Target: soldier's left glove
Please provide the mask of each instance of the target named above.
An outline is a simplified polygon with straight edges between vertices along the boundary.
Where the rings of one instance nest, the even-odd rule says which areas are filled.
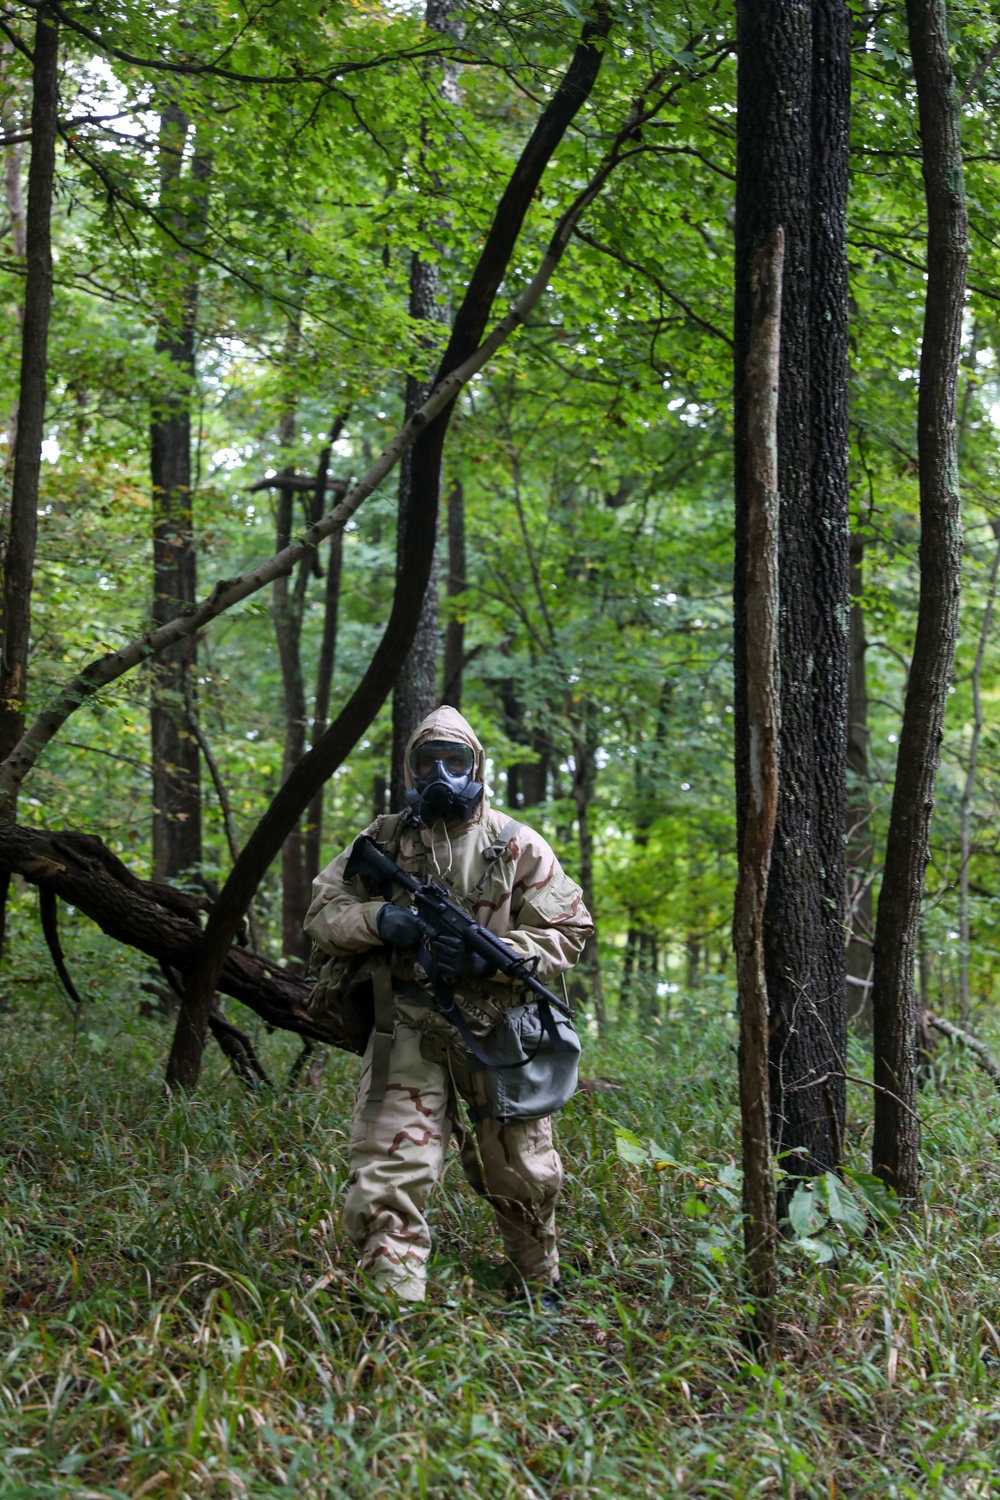
[[[485,978],[496,972],[496,966],[466,946],[460,937],[449,934],[442,934],[432,944],[431,951],[435,960],[443,970],[456,977]]]

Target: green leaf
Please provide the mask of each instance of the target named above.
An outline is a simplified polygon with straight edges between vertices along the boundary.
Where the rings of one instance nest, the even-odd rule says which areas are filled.
[[[621,1126],[615,1126],[615,1144],[617,1153],[620,1159],[630,1165],[645,1165],[649,1159],[648,1147],[634,1134]]]
[[[844,1176],[848,1178],[864,1202],[868,1210],[875,1217],[891,1223],[899,1214],[898,1197],[893,1189],[889,1188],[878,1178],[865,1172],[844,1168]]]
[[[808,1240],[818,1232],[826,1222],[828,1216],[824,1206],[818,1197],[811,1182],[800,1182],[793,1195],[789,1205],[789,1222],[797,1239],[801,1241]]]
[[[830,1218],[850,1233],[863,1234],[866,1228],[866,1216],[852,1196],[845,1190],[842,1184],[834,1173],[827,1171],[822,1181]]]
[[[808,1257],[818,1264],[825,1264],[833,1260],[836,1252],[835,1246],[824,1237],[806,1237],[798,1240],[797,1245]]]

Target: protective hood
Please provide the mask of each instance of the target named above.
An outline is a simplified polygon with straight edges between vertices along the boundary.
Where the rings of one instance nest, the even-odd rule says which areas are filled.
[[[483,746],[466,719],[455,709],[445,705],[430,714],[417,726],[406,746],[404,771],[406,791],[413,789],[414,782],[410,764],[411,751],[428,740],[451,741],[466,744],[471,747],[475,758],[472,775],[473,779],[485,787],[486,777],[486,759]],[[489,806],[489,800],[485,793],[472,821],[477,823]]]

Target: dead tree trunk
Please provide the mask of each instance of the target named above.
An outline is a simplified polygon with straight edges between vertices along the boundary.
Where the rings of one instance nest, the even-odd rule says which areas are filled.
[[[993,523],[994,535],[998,541],[990,574],[987,597],[971,678],[973,721],[966,772],[960,803],[960,858],[959,913],[960,946],[959,959],[959,1004],[962,1023],[967,1025],[971,1006],[970,973],[971,941],[970,900],[970,878],[972,807],[978,764],[979,747],[984,723],[981,686],[983,662],[992,624],[1000,565],[1000,525]]]
[[[951,69],[945,0],[908,0],[907,14],[918,107],[928,225],[926,294],[917,416],[921,527],[919,603],[912,664],[907,687],[875,935],[873,982],[875,1122],[872,1152],[873,1171],[907,1199],[919,1193],[919,1128],[914,1110],[916,1090],[916,1006],[913,969],[946,704],[959,623],[961,533],[956,424],[957,387],[968,252],[968,234],[960,134],[960,108]]]
[[[153,627],[164,625],[196,601],[196,572],[191,463],[191,404],[198,295],[198,261],[187,251],[169,262],[155,347],[157,354],[165,357],[174,371],[176,385],[157,401],[150,425],[150,463],[153,501]],[[193,640],[183,641],[161,655],[153,669],[150,713],[153,791],[153,877],[160,882],[199,872],[201,861],[201,798],[199,749],[184,709],[194,671],[196,647]],[[185,179],[183,164],[190,123],[183,110],[172,101],[164,106],[160,119],[160,208],[182,232],[191,233],[204,218],[204,189],[209,170],[207,160],[196,150],[189,179]]]
[[[846,828],[847,844],[849,938],[847,948],[847,1012],[859,1030],[871,1033],[871,981],[874,910],[873,904],[874,848],[871,826],[868,755],[868,710],[865,621],[862,601],[864,538],[856,533],[851,539],[848,721],[847,760],[849,779]]]
[[[49,5],[40,5],[34,35],[32,120],[32,140],[25,233],[25,278],[17,425],[7,543],[4,559],[0,637],[0,762],[8,756],[23,734],[29,656],[32,588],[37,536],[37,516],[47,387],[48,345],[52,295],[51,219],[58,120],[58,26]],[[0,956],[3,950],[8,883],[6,878],[0,879]],[[6,812],[12,820],[16,815],[16,802]]]
[[[744,1239],[748,1275],[755,1302],[753,1324],[756,1336],[765,1347],[773,1338],[775,1322],[777,1207],[770,1132],[769,1015],[765,955],[765,909],[779,792],[778,740],[780,717],[777,648],[779,609],[778,393],[784,236],[780,226],[758,253],[751,268],[751,307],[747,357],[743,375],[747,428],[741,449],[747,466],[746,575],[741,599],[744,685],[741,693],[747,713],[749,789],[738,833],[739,861],[733,928],[740,1026],[738,1061],[743,1170]]]
[[[591,812],[596,781],[596,741],[594,735],[594,712],[590,711],[584,733],[578,737],[574,745],[573,796],[577,820],[580,882],[584,902],[593,916],[595,909],[594,846]],[[607,1025],[600,956],[599,936],[595,917],[595,927],[584,948],[577,970],[577,977],[584,980],[588,991],[587,997],[598,1025],[602,1029]]]
[[[742,376],[749,347],[751,265],[780,224],[785,235],[777,428],[780,502],[780,786],[765,919],[766,977],[770,1014],[772,1131],[775,1148],[796,1153],[789,1163],[805,1176],[838,1166],[845,1106],[843,1081],[846,1033],[844,952],[848,577],[847,389],[848,382],[846,221],[850,16],[845,0],[742,0],[737,7],[739,62],[737,140],[735,331],[736,401],[735,731],[738,826],[744,825],[752,792],[751,745],[746,694],[745,583],[748,568],[747,399]]]

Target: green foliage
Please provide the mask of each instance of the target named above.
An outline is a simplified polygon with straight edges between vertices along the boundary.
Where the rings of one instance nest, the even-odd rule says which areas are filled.
[[[731,1024],[706,1026],[695,1005],[677,1006],[672,1030],[656,1045],[625,1031],[613,1047],[590,1048],[585,1067],[596,1083],[559,1118],[558,1135],[568,1172],[561,1217],[567,1300],[557,1331],[507,1304],[490,1211],[467,1190],[453,1153],[435,1204],[431,1302],[403,1319],[400,1336],[366,1335],[347,1303],[350,1257],[339,1219],[355,1061],[331,1054],[321,1093],[245,1097],[214,1054],[196,1099],[165,1099],[158,1084],[167,1033],[160,1021],[137,1022],[128,1003],[90,1003],[74,1049],[45,1028],[5,1021],[4,1110],[0,1123],[2,1339],[0,1491],[11,1496],[257,1495],[548,1496],[747,1495],[756,1492],[954,1497],[991,1494],[997,1462],[995,1292],[1000,1252],[995,1144],[979,1122],[995,1108],[986,1083],[956,1059],[925,1093],[927,1212],[894,1225],[870,1199],[865,1232],[855,1223],[835,1260],[813,1267],[792,1244],[783,1260],[779,1350],[766,1374],[744,1348]],[[280,1077],[295,1049],[291,1038],[262,1039],[268,1066]],[[855,1174],[837,1190],[859,1207],[871,1185]],[[864,1108],[847,1123],[851,1154],[864,1150]]]

